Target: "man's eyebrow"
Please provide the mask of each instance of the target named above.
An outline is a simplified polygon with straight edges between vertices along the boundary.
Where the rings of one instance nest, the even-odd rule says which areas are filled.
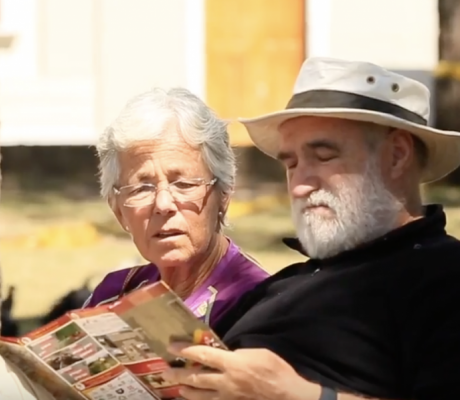
[[[315,140],[302,144],[302,149],[305,153],[310,150],[314,150],[323,148],[324,149],[329,149],[338,153],[340,150],[339,146],[334,142],[329,140],[323,139]],[[289,152],[281,151],[276,156],[277,160],[282,161],[295,157],[294,152]]]
[[[310,142],[306,143],[302,146],[303,150],[315,150],[321,148],[329,149],[338,152],[340,149],[336,142],[324,139],[317,139],[319,140],[314,140]]]

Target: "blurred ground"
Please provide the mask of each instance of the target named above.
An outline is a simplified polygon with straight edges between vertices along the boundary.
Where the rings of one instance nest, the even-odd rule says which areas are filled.
[[[25,318],[46,312],[54,301],[69,290],[79,287],[86,279],[91,278],[91,285],[96,284],[107,272],[127,263],[128,267],[139,257],[129,238],[123,234],[114,221],[106,204],[96,198],[92,200],[75,199],[52,191],[46,191],[39,195],[10,189],[3,191],[1,204],[0,247],[4,286],[17,285],[17,300],[14,311],[16,317]],[[300,255],[284,247],[280,242],[282,237],[293,234],[287,201],[283,193],[274,197],[264,196],[251,203],[236,201],[232,204],[230,212],[231,227],[227,232],[241,247],[261,262],[264,267],[271,272],[303,258]],[[430,191],[429,200],[448,204],[449,232],[460,237],[460,190],[438,188]]]

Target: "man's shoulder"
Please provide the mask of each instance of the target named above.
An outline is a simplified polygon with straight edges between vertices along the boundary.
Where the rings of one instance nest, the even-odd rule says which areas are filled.
[[[448,235],[439,240],[424,243],[414,246],[414,250],[412,255],[406,259],[406,265],[399,266],[399,290],[393,292],[399,300],[398,304],[403,305],[402,309],[410,313],[417,309],[432,309],[446,306],[446,304],[458,304],[460,301],[460,291],[458,288],[458,282],[460,282],[460,240]]]
[[[452,249],[456,249],[460,248],[460,240],[452,235],[447,234],[443,234],[433,238],[428,237],[425,241],[421,241],[422,247],[426,249],[437,250],[442,248],[447,249],[445,248]]]
[[[398,292],[394,290],[393,303],[394,315],[401,328],[400,336],[402,340],[406,363],[415,371],[421,370],[422,374],[413,378],[423,389],[428,381],[430,385],[441,384],[452,381],[452,377],[458,378],[456,367],[458,363],[460,328],[460,312],[456,306],[460,303],[460,243],[456,238],[448,237],[443,240],[422,246],[417,252],[418,256],[402,276]],[[439,390],[447,390],[440,385]]]
[[[289,286],[289,282],[293,279],[298,281],[305,272],[313,271],[312,267],[309,267],[309,261],[297,262],[284,267],[275,273],[268,276],[257,285],[247,296],[246,303],[255,303],[262,297],[266,296],[269,292],[283,290],[285,286]]]
[[[449,272],[456,274],[460,273],[460,241],[455,237],[448,235],[444,235],[436,239],[418,243],[414,245],[412,253],[407,256],[414,261],[410,263],[410,272],[428,273],[437,274],[444,274]]]
[[[239,299],[223,316],[213,328],[219,336],[224,336],[229,329],[249,310],[272,293],[280,290],[284,290],[284,287],[288,286],[287,281],[291,278],[297,279],[298,271],[296,270],[306,263],[296,263],[288,266],[271,275],[264,272],[264,279],[255,284],[251,289],[246,291]]]

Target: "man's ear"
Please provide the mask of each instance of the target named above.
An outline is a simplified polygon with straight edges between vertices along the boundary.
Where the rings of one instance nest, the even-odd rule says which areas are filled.
[[[412,136],[409,132],[399,129],[395,129],[390,132],[388,139],[390,146],[390,159],[391,163],[390,168],[390,176],[394,179],[399,178],[415,161],[415,153],[414,140]]]
[[[118,222],[123,230],[129,233],[129,228],[125,219],[122,212],[121,208],[115,198],[111,196],[108,200],[108,204]]]

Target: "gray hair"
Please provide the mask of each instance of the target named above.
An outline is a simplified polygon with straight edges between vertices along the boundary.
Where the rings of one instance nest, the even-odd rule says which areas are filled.
[[[365,139],[367,144],[371,151],[375,151],[384,140],[386,135],[394,129],[394,128],[389,127],[367,122],[359,122],[362,127]],[[423,169],[425,168],[428,160],[428,150],[424,142],[414,135],[412,135],[415,157],[420,168]]]
[[[101,195],[107,199],[110,195],[113,188],[118,182],[120,171],[118,153],[128,149],[138,142],[158,139],[167,134],[165,126],[172,121],[177,122],[182,137],[189,145],[201,149],[203,158],[211,172],[217,180],[217,186],[225,194],[230,194],[234,187],[236,171],[235,155],[231,147],[227,130],[227,122],[219,118],[202,100],[185,88],[174,88],[167,90],[159,88],[154,88],[129,100],[115,121],[105,129],[99,138],[97,149],[100,162],[99,166],[100,176]]]

